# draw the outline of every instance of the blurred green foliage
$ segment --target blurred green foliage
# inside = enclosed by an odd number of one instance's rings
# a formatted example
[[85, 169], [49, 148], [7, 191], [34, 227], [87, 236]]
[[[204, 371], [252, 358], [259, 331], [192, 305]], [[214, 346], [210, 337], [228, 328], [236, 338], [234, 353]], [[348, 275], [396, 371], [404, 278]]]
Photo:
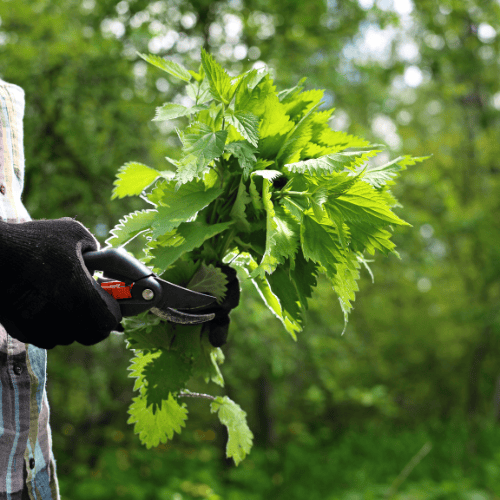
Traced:
[[48, 387], [55, 454], [63, 498], [71, 500], [120, 498], [129, 499], [370, 499], [386, 498], [390, 487], [427, 442], [432, 448], [391, 496], [398, 499], [500, 499], [500, 372], [499, 368], [500, 228], [499, 205], [500, 139], [500, 36], [500, 4], [476, 0], [394, 1], [196, 0], [188, 1], [98, 0], [0, 0], [0, 76], [25, 88], [27, 103], [25, 122], [26, 180], [24, 201], [33, 218], [77, 217], [103, 241], [122, 214], [144, 207], [140, 200], [109, 200], [116, 170], [127, 161], [138, 161], [159, 169], [169, 168], [164, 156], [174, 157], [179, 144], [173, 129], [150, 122], [156, 107], [166, 101], [184, 102], [178, 82], [160, 76], [136, 55], [136, 50], [171, 57], [191, 68], [203, 45], [235, 73], [265, 62], [274, 72], [277, 85], [286, 89], [307, 75], [306, 88], [325, 88], [326, 107], [337, 107], [332, 126], [388, 145], [391, 154], [434, 155], [431, 159], [405, 172], [394, 193], [404, 206], [396, 212], [414, 227], [394, 233], [402, 259], [375, 257], [374, 278], [364, 275], [346, 334], [342, 337], [342, 313], [326, 283], [322, 283], [311, 304], [303, 334], [293, 343], [244, 282], [243, 303], [235, 312], [224, 367], [228, 393], [247, 411], [257, 446], [237, 469], [223, 459], [225, 436], [203, 401], [189, 401], [190, 423], [180, 438], [155, 450], [142, 449], [126, 422], [133, 386], [126, 373], [129, 355], [119, 334], [89, 349], [78, 344], [49, 351]]

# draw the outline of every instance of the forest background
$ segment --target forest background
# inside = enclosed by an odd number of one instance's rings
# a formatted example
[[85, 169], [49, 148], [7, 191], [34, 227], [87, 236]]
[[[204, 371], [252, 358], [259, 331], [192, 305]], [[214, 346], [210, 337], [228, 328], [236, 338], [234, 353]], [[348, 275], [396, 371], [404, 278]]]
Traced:
[[374, 256], [374, 282], [364, 273], [346, 332], [342, 337], [343, 315], [331, 289], [323, 282], [311, 302], [304, 329], [296, 344], [261, 304], [251, 286], [244, 282], [243, 302], [234, 312], [224, 367], [227, 394], [245, 408], [256, 441], [250, 456], [237, 467], [224, 457], [226, 434], [203, 401], [189, 401], [190, 418], [180, 437], [149, 451], [141, 446], [125, 413], [134, 394], [127, 369], [131, 355], [118, 335], [90, 348], [77, 344], [48, 351], [48, 387], [54, 447], [62, 496], [66, 500], [296, 499], [500, 499], [500, 184], [500, 2], [473, 0], [223, 0], [121, 0], [0, 0], [0, 77], [26, 89], [25, 141], [26, 171], [24, 202], [33, 219], [75, 217], [94, 233], [102, 243], [123, 214], [146, 207], [140, 199], [110, 200], [115, 174], [126, 161], [137, 161], [161, 170], [170, 168], [164, 156], [174, 157], [180, 145], [170, 122], [151, 122], [156, 107], [168, 101], [183, 103], [179, 82], [142, 61], [135, 51], [169, 57], [191, 69], [198, 68], [200, 48], [205, 47], [232, 73], [267, 65], [279, 90], [291, 87], [306, 75], [305, 89], [326, 89], [324, 108], [337, 108], [330, 126], [387, 145], [387, 158], [403, 154], [433, 157], [405, 171], [394, 191], [403, 206], [395, 212], [414, 227], [398, 229], [393, 237], [402, 258]]

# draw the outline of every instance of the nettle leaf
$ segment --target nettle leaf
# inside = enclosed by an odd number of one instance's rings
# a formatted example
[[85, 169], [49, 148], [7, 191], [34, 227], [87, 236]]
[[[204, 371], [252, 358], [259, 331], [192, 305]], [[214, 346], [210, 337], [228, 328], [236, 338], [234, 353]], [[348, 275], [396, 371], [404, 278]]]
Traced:
[[209, 294], [217, 298], [218, 303], [222, 302], [227, 292], [227, 278], [220, 268], [216, 267], [212, 264], [206, 265], [207, 264], [202, 264], [187, 285], [187, 288], [191, 290]]
[[117, 178], [114, 182], [115, 186], [112, 193], [111, 199], [120, 198], [127, 196], [134, 196], [138, 195], [159, 177], [162, 176], [162, 172], [137, 162], [128, 162], [118, 170]]
[[324, 94], [324, 90], [314, 89], [296, 94], [292, 98], [290, 97], [280, 100], [285, 106], [286, 113], [297, 123], [320, 105]]
[[[270, 183], [269, 179], [264, 179], [263, 184], [263, 201], [264, 207], [267, 213], [266, 240], [266, 247], [265, 252], [259, 266], [252, 275], [258, 272], [265, 272], [269, 274], [273, 273], [279, 264], [283, 263], [288, 258], [292, 258], [297, 250], [299, 242], [299, 226], [293, 219], [287, 216], [283, 209], [279, 205], [275, 208], [271, 200]], [[263, 171], [262, 172], [270, 173], [273, 171]]]
[[208, 102], [212, 100], [212, 95], [211, 95], [209, 82], [204, 78], [201, 82], [193, 83], [189, 83], [186, 88], [186, 92], [189, 97], [194, 101], [196, 105], [201, 105]]
[[430, 157], [412, 157], [407, 155], [405, 156], [401, 156], [385, 164], [376, 166], [377, 165], [370, 165], [365, 169], [359, 167], [355, 171], [361, 173], [363, 170], [363, 180], [376, 188], [380, 188], [388, 184], [393, 184], [395, 178], [399, 175], [401, 171], [405, 170], [407, 166], [417, 163], [429, 158]]
[[132, 399], [133, 402], [128, 411], [130, 417], [127, 422], [129, 424], [134, 424], [134, 433], [138, 434], [141, 441], [148, 449], [158, 446], [160, 443], [166, 443], [168, 439], [172, 439], [175, 432], [180, 433], [182, 427], [185, 427], [185, 422], [187, 418], [187, 410], [184, 404], [180, 405], [172, 395], [169, 395], [168, 400], [164, 401], [161, 409], [153, 413], [152, 407], [148, 407], [146, 398], [141, 395]]
[[211, 404], [211, 413], [217, 413], [221, 423], [226, 426], [228, 433], [228, 441], [226, 449], [226, 458], [232, 458], [237, 466], [251, 450], [253, 439], [253, 435], [248, 426], [246, 419], [246, 414], [239, 406], [226, 396], [222, 397], [218, 396]]
[[248, 221], [245, 214], [246, 206], [252, 201], [251, 197], [248, 193], [242, 177], [242, 179], [239, 184], [237, 196], [229, 215], [236, 223], [239, 230], [243, 232], [251, 232], [252, 228], [251, 224]]
[[201, 55], [201, 59], [204, 70], [210, 86], [211, 92], [214, 98], [228, 105], [232, 98], [234, 90], [230, 77], [220, 64], [215, 61], [214, 57], [207, 52], [202, 47]]
[[319, 158], [296, 162], [284, 165], [284, 168], [293, 173], [308, 173], [312, 175], [318, 175], [335, 172], [342, 172], [345, 168], [349, 168], [353, 165], [357, 165], [365, 161], [371, 156], [374, 155], [380, 151], [372, 151], [368, 152], [362, 151], [354, 151], [356, 152], [340, 153], [335, 153], [323, 156]]
[[267, 276], [267, 279], [271, 289], [278, 298], [285, 316], [291, 318], [295, 324], [300, 326], [302, 330], [302, 315], [303, 311], [301, 306], [300, 299], [298, 292], [289, 272], [288, 266], [280, 266], [271, 274]]
[[346, 133], [342, 131], [335, 131], [328, 127], [320, 126], [316, 128], [313, 127], [313, 134], [312, 141], [319, 144], [327, 146], [333, 146], [337, 147], [341, 150], [348, 148], [358, 149], [370, 147], [374, 149], [367, 140]]
[[219, 187], [215, 187], [205, 190], [205, 186], [203, 182], [199, 181], [181, 185], [176, 191], [175, 183], [171, 182], [166, 182], [157, 187], [161, 191], [160, 206], [157, 207], [157, 215], [152, 225], [153, 232], [151, 237], [156, 238], [171, 231], [182, 223], [187, 221], [193, 217], [202, 209], [208, 205], [223, 193], [223, 189]]
[[185, 132], [177, 132], [183, 144], [183, 157], [178, 164], [178, 169], [176, 175], [178, 182], [182, 184], [191, 181], [205, 172], [206, 168], [211, 161], [220, 157], [223, 153], [227, 134], [226, 130], [214, 132], [208, 125], [199, 122], [195, 122], [188, 127]]
[[220, 367], [224, 361], [224, 356], [223, 351], [219, 348], [214, 348], [210, 343], [208, 335], [202, 335], [200, 343], [201, 345], [201, 355], [196, 360], [193, 366], [193, 377], [201, 376], [207, 384], [211, 381], [224, 388], [224, 379]]
[[253, 178], [253, 173], [250, 177], [249, 194], [250, 192], [251, 201], [254, 209], [257, 213], [264, 210], [264, 206], [262, 202], [262, 199], [258, 191]]
[[283, 324], [287, 332], [291, 335], [294, 340], [297, 340], [296, 333], [302, 329], [300, 324], [294, 316], [290, 312], [283, 308], [281, 303], [276, 294], [272, 291], [268, 281], [268, 275], [253, 275], [258, 266], [250, 254], [245, 252], [241, 252], [237, 259], [234, 260], [235, 265], [241, 266], [245, 271], [249, 277], [253, 276], [251, 279], [262, 299], [268, 308]]
[[259, 132], [260, 141], [259, 144], [259, 151], [264, 158], [269, 158], [276, 155], [280, 149], [283, 141], [287, 135], [295, 126], [295, 124], [286, 113], [284, 105], [280, 103], [275, 94], [270, 94], [266, 99], [265, 106], [265, 110], [260, 123]]
[[135, 356], [132, 358], [131, 363], [127, 370], [131, 372], [129, 375], [130, 378], [136, 378], [133, 389], [135, 391], [139, 389], [144, 386], [145, 382], [144, 375], [144, 371], [145, 367], [155, 359], [161, 355], [161, 351], [144, 353], [140, 350], [134, 352]]
[[148, 406], [152, 405], [153, 414], [162, 409], [163, 401], [168, 400], [170, 394], [176, 396], [185, 386], [191, 375], [191, 364], [186, 362], [184, 358], [169, 350], [162, 350], [160, 356], [156, 357], [144, 367], [142, 375], [147, 381], [147, 385], [145, 388], [145, 394]]
[[122, 219], [119, 222], [110, 232], [112, 236], [108, 238], [105, 242], [108, 246], [117, 247], [124, 245], [136, 236], [150, 228], [157, 215], [157, 211], [151, 209], [149, 210], [137, 211], [127, 215]]
[[335, 227], [331, 225], [319, 223], [306, 213], [300, 226], [301, 247], [305, 259], [310, 260], [319, 265], [328, 278], [333, 279], [337, 272], [336, 265], [345, 262], [345, 252], [340, 243], [338, 234]]
[[179, 64], [169, 60], [166, 60], [158, 56], [154, 55], [147, 55], [143, 54], [136, 52], [142, 59], [175, 77], [187, 82], [191, 81], [191, 75], [188, 70], [187, 70]]
[[163, 273], [160, 276], [161, 278], [184, 287], [188, 286], [187, 285], [198, 269], [200, 265], [200, 262], [194, 262], [194, 261], [182, 258], [178, 260]]
[[325, 205], [326, 209], [335, 213], [339, 213], [346, 222], [359, 222], [368, 224], [377, 227], [390, 224], [410, 225], [395, 215], [386, 204], [384, 200], [376, 190], [366, 182], [358, 181], [346, 191], [336, 197], [331, 196]]
[[332, 279], [333, 287], [339, 298], [340, 305], [344, 315], [344, 328], [342, 334], [345, 332], [348, 320], [348, 316], [352, 309], [351, 301], [355, 301], [355, 292], [360, 291], [357, 282], [360, 276], [359, 272], [360, 264], [356, 255], [351, 253], [345, 262], [336, 265], [337, 270], [336, 274]]
[[153, 258], [152, 263], [157, 273], [161, 274], [183, 254], [201, 246], [206, 240], [222, 232], [232, 225], [233, 221], [210, 225], [197, 221], [180, 224], [176, 229], [159, 237], [156, 241], [151, 241], [148, 246], [150, 247], [149, 253]]
[[247, 179], [251, 171], [256, 167], [257, 159], [256, 155], [258, 151], [257, 149], [246, 141], [236, 141], [225, 145], [225, 151], [232, 154], [233, 156], [237, 158], [240, 165], [243, 170], [243, 178]]
[[188, 116], [199, 112], [208, 108], [204, 105], [194, 106], [189, 108], [179, 104], [171, 103], [165, 103], [163, 106], [156, 108], [156, 114], [152, 121], [165, 121], [185, 116]]
[[228, 110], [225, 115], [225, 117], [229, 124], [235, 127], [238, 132], [249, 142], [254, 146], [257, 147], [259, 139], [259, 118], [252, 113], [245, 111], [234, 111]]
[[291, 163], [300, 160], [302, 150], [306, 147], [310, 140], [312, 135], [312, 130], [310, 120], [313, 109], [304, 117], [297, 124], [288, 134], [277, 154], [277, 160], [279, 160], [280, 164]]
[[188, 127], [185, 132], [180, 132], [179, 136], [184, 146], [183, 151], [186, 155], [200, 156], [199, 164], [205, 165], [212, 160], [221, 156], [223, 152], [227, 134], [227, 130], [214, 132], [208, 125], [199, 122], [195, 122]]
[[305, 193], [303, 196], [295, 196], [291, 197], [289, 196], [285, 196], [280, 200], [280, 204], [285, 208], [287, 212], [291, 214], [297, 222], [301, 223], [303, 218], [303, 214], [309, 207], [309, 203]]
[[[124, 326], [127, 343], [127, 348], [133, 349], [136, 355], [141, 354], [149, 354], [152, 352], [159, 354], [159, 349], [169, 349], [170, 344], [172, 339], [165, 330], [164, 323], [161, 322], [160, 318], [152, 314], [148, 311], [135, 316], [123, 318], [122, 325]], [[143, 385], [142, 382], [136, 384], [136, 389]]]
[[274, 93], [275, 89], [268, 75], [264, 72], [258, 72], [255, 69], [246, 75], [240, 82], [234, 96], [234, 107], [235, 111], [248, 111], [261, 118], [265, 112], [266, 108], [266, 98]]
[[285, 89], [281, 91], [277, 94], [280, 100], [280, 101], [285, 103], [289, 101], [294, 99], [296, 95], [298, 95], [304, 89], [303, 85], [306, 81], [308, 77], [302, 77], [304, 78], [300, 79], [296, 86], [293, 87], [288, 89]]
[[298, 293], [300, 302], [305, 310], [308, 308], [308, 299], [312, 297], [312, 293], [317, 284], [318, 265], [313, 261], [308, 261], [305, 259], [301, 250], [299, 250], [294, 259], [294, 264], [290, 269], [290, 277]]

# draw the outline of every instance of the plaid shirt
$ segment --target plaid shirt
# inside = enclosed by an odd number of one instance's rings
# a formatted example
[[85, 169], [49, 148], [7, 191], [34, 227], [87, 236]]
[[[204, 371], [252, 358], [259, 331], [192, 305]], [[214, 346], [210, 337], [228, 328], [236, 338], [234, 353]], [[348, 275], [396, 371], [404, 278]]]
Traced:
[[[0, 500], [59, 500], [59, 494], [55, 463], [52, 451], [52, 443], [46, 387], [46, 350], [20, 342], [10, 336], [0, 323]], [[0, 80], [0, 219], [12, 223], [28, 221], [30, 217], [21, 200], [24, 176], [23, 123], [24, 107], [24, 90], [17, 86]]]

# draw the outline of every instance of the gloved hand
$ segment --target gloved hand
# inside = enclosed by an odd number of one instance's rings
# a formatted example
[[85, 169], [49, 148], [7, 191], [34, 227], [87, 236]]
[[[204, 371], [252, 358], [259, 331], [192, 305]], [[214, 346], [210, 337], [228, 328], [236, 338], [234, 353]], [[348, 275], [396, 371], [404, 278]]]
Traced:
[[202, 332], [208, 331], [209, 340], [213, 347], [220, 347], [227, 342], [228, 332], [230, 321], [229, 315], [230, 311], [238, 306], [240, 299], [240, 290], [238, 278], [235, 270], [229, 266], [225, 265], [218, 265], [225, 274], [228, 280], [226, 295], [222, 303], [212, 306], [204, 312], [215, 312], [215, 318], [211, 321], [204, 324]]
[[11, 336], [21, 341], [49, 350], [57, 345], [68, 345], [75, 341], [87, 346], [93, 345], [107, 338], [111, 331], [123, 331], [120, 322], [122, 318], [118, 302], [102, 289], [89, 273], [83, 261], [82, 252], [99, 250], [99, 244], [92, 234], [80, 223], [70, 218], [53, 220], [39, 220], [16, 224], [0, 221], [0, 322]]

